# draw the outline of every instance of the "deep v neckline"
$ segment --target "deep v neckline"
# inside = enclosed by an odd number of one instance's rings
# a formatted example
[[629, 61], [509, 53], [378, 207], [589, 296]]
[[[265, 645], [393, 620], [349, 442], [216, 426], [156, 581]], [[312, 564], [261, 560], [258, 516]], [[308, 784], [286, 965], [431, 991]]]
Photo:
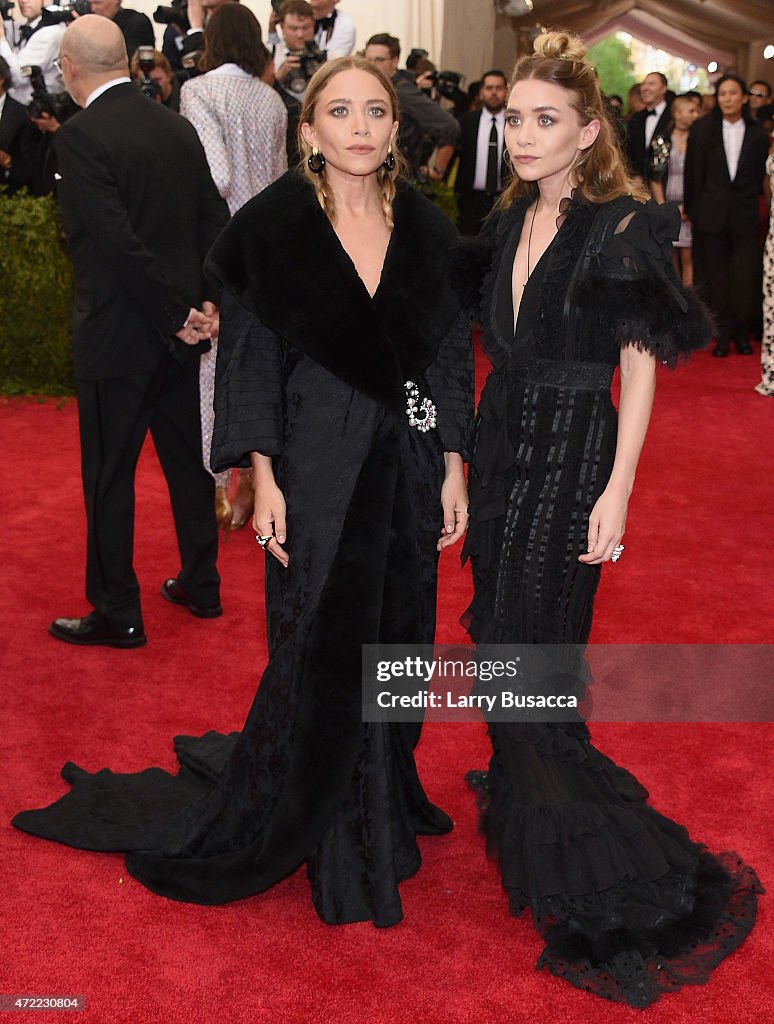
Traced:
[[335, 243], [339, 248], [343, 256], [347, 262], [357, 283], [361, 287], [367, 298], [372, 304], [376, 303], [387, 278], [394, 249], [394, 241], [399, 229], [399, 218], [394, 216], [394, 225], [391, 231], [383, 260], [378, 282], [373, 294], [369, 292], [368, 287], [358, 271], [357, 266], [342, 242], [327, 215], [323, 214], [326, 223]]
[[[529, 291], [529, 299], [527, 303], [528, 309], [532, 302], [532, 294], [534, 289], [539, 289], [541, 280], [545, 270], [544, 265], [550, 254], [561, 230], [560, 226], [536, 263], [523, 287], [518, 310], [514, 319], [513, 334], [514, 341], [518, 338], [520, 322], [528, 291]], [[513, 305], [513, 266], [515, 262], [516, 252], [515, 249], [511, 263], [511, 301]]]

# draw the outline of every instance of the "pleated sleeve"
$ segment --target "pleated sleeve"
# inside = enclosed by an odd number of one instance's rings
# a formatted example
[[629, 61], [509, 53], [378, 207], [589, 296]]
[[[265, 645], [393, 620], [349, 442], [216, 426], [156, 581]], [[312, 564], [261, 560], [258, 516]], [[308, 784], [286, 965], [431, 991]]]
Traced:
[[474, 403], [474, 365], [470, 319], [467, 312], [459, 311], [450, 329], [440, 344], [437, 356], [424, 372], [437, 412], [437, 427], [445, 452], [459, 452], [465, 460], [469, 462]]
[[281, 339], [227, 291], [223, 293], [216, 371], [214, 405], [215, 417], [211, 454], [211, 466], [215, 473], [233, 467], [250, 467], [250, 452], [255, 451], [270, 457], [277, 456], [282, 449], [285, 386]]

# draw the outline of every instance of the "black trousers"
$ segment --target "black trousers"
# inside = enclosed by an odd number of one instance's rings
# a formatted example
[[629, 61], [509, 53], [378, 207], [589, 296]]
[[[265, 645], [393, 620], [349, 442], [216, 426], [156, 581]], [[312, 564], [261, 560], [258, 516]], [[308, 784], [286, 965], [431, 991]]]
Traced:
[[138, 375], [91, 381], [79, 381], [77, 387], [83, 482], [87, 521], [86, 593], [91, 605], [109, 621], [121, 626], [142, 625], [139, 585], [133, 567], [133, 554], [136, 464], [149, 429], [169, 488], [181, 562], [178, 579], [196, 603], [206, 606], [219, 603], [219, 577], [216, 567], [218, 538], [214, 509], [214, 482], [202, 464], [198, 374], [198, 358], [180, 366], [167, 357], [155, 375]]
[[459, 213], [458, 224], [461, 235], [474, 236], [479, 233], [483, 221], [489, 214], [494, 204], [496, 196], [491, 196], [483, 191], [471, 190], [457, 194], [458, 209]]
[[757, 308], [761, 305], [761, 258], [757, 234], [739, 235], [726, 228], [720, 232], [695, 232], [695, 245], [699, 252], [699, 271], [704, 293], [715, 315], [718, 326], [718, 341], [725, 343], [732, 339], [742, 342], [746, 341], [756, 321]]

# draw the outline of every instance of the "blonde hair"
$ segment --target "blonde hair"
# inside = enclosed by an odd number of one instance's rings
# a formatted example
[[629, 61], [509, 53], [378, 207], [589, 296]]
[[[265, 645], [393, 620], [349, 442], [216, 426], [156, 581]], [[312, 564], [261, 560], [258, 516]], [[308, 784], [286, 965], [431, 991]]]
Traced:
[[[645, 200], [648, 196], [643, 187], [629, 176], [618, 144], [616, 131], [610, 119], [601, 94], [595, 70], [585, 59], [586, 49], [580, 38], [567, 32], [551, 31], [540, 34], [534, 41], [534, 52], [518, 59], [511, 77], [509, 93], [517, 82], [533, 79], [548, 82], [567, 90], [572, 96], [570, 103], [584, 126], [595, 120], [599, 121], [600, 129], [595, 141], [577, 156], [572, 171], [577, 181], [577, 190], [588, 201], [600, 204], [627, 194]], [[534, 194], [535, 184], [521, 181], [516, 174], [503, 194], [498, 205], [506, 209], [517, 197]]]
[[[320, 94], [336, 75], [347, 70], [360, 70], [371, 74], [387, 93], [392, 110], [392, 121], [399, 121], [399, 101], [394, 87], [391, 82], [376, 65], [358, 56], [354, 55], [334, 59], [323, 64], [314, 75], [307, 86], [299, 119], [297, 139], [301, 160], [299, 166], [308, 180], [313, 184], [318, 201], [331, 222], [335, 222], [336, 214], [334, 193], [327, 180], [325, 168], [317, 175], [309, 169], [307, 161], [312, 152], [312, 147], [303, 137], [301, 130], [302, 124], [313, 124], [316, 105]], [[396, 165], [391, 173], [383, 163], [376, 171], [377, 180], [385, 222], [390, 229], [394, 228], [393, 203], [396, 193], [396, 179], [407, 171], [407, 164], [394, 141], [391, 149]]]

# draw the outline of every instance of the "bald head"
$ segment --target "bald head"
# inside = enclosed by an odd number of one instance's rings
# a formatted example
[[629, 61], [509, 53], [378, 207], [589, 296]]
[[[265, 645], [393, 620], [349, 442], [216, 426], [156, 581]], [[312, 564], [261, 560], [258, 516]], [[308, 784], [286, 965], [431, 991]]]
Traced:
[[112, 20], [96, 15], [90, 14], [79, 18], [72, 22], [62, 36], [61, 45], [61, 54], [67, 58], [82, 76], [99, 76], [116, 77], [129, 74], [128, 63], [125, 40], [122, 32]]

